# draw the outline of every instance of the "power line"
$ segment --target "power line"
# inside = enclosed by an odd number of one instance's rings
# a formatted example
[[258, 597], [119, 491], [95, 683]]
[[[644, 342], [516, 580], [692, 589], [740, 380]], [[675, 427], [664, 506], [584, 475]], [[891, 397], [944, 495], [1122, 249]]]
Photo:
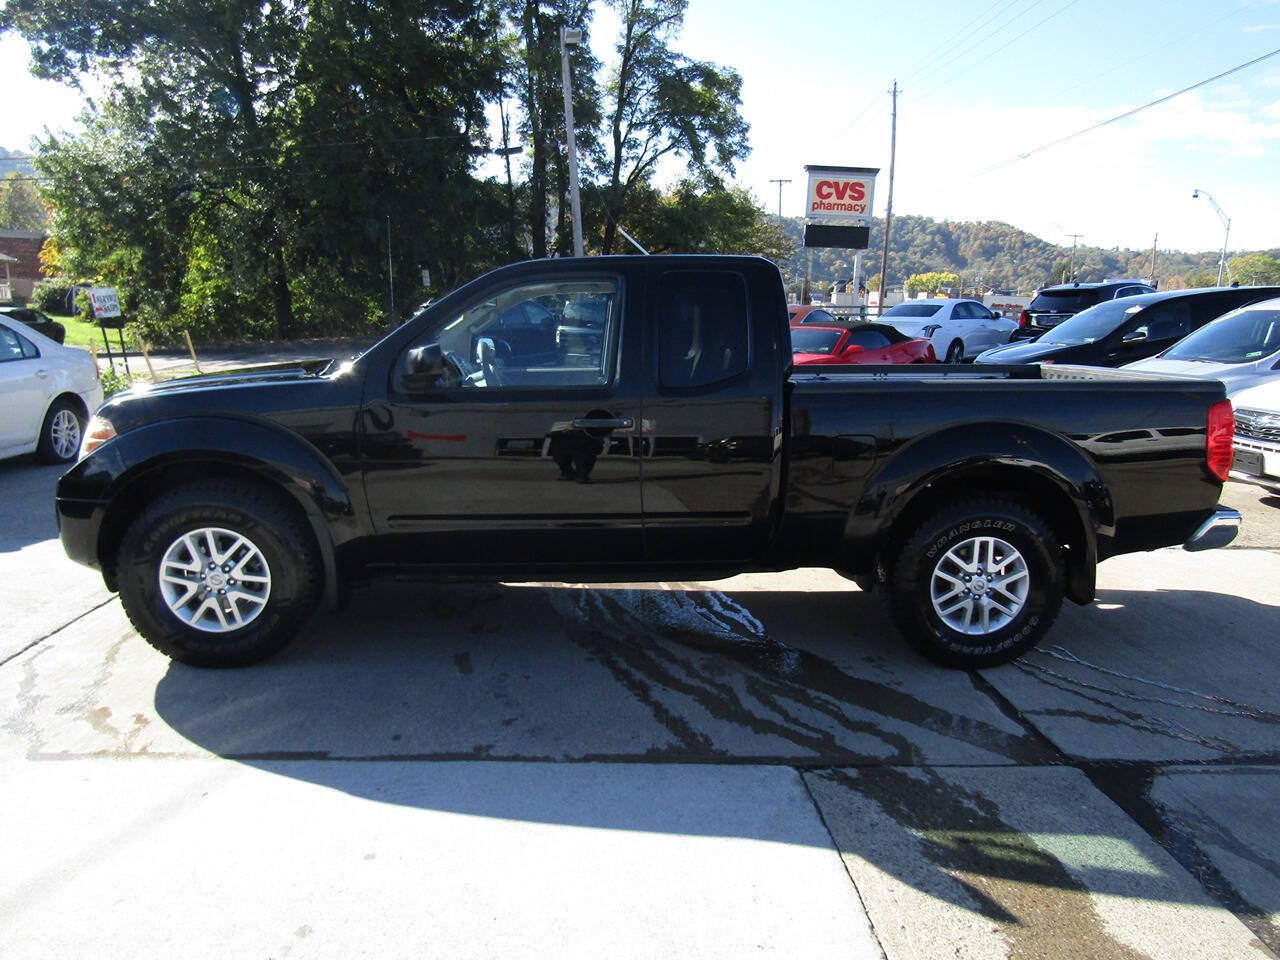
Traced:
[[[966, 43], [969, 47], [974, 48], [978, 47], [1003, 31], [1007, 30], [1013, 23], [1032, 11], [1036, 7], [1044, 0], [1034, 0], [1031, 4], [999, 24], [989, 32], [976, 39], [971, 37]], [[927, 79], [934, 76], [952, 66], [951, 57], [916, 76], [917, 87]]]
[[944, 78], [942, 82], [929, 89], [923, 96], [927, 96], [977, 67], [986, 63], [997, 54], [1018, 41], [1050, 20], [1054, 18], [1079, 1], [1080, 0], [1069, 0], [1066, 4], [1056, 10], [999, 47], [985, 54], [984, 59], [976, 61], [961, 71], [948, 77]]
[[982, 176], [1084, 135], [1093, 131], [1130, 117], [1248, 68], [1280, 54], [1280, 47], [1265, 54], [1177, 91], [1045, 144], [975, 173], [973, 177]]
[[[917, 77], [946, 53], [953, 52], [955, 48], [969, 36], [1018, 3], [1025, 0], [996, 0], [989, 7], [972, 20], [963, 28], [941, 44], [922, 61], [917, 64], [916, 68], [903, 79], [912, 80]], [[990, 17], [980, 23], [976, 22], [988, 11], [1004, 2], [1004, 6]]]
[[838, 138], [854, 127], [879, 100], [880, 93], [876, 93], [872, 97], [861, 111], [856, 115], [852, 121], [834, 135], [834, 138]]
[[1064, 96], [1100, 79], [1110, 76], [1123, 69], [1202, 32], [1224, 21], [1235, 17], [1254, 8], [1262, 0], [1255, 1], [1241, 6], [1194, 29], [1182, 33], [1168, 41], [1100, 73], [1093, 73], [1079, 82], [1058, 92], [1060, 96]]

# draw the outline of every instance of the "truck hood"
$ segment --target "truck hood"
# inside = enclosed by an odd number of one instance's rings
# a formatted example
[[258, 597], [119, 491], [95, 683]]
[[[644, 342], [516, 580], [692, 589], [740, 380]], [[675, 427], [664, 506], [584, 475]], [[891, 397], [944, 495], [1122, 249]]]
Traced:
[[152, 395], [165, 395], [210, 390], [228, 387], [296, 381], [317, 376], [331, 361], [325, 358], [311, 359], [251, 365], [228, 371], [184, 377], [152, 384], [140, 385], [118, 395], [122, 399], [132, 396]]

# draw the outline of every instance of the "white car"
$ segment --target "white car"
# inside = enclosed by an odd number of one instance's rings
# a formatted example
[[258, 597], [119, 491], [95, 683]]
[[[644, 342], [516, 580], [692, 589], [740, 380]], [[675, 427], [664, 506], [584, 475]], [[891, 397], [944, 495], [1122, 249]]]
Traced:
[[892, 326], [908, 337], [930, 339], [937, 356], [945, 362], [956, 363], [972, 359], [985, 350], [1008, 343], [1018, 326], [1017, 322], [994, 313], [978, 301], [966, 299], [921, 299], [904, 302], [889, 309], [877, 319]]
[[1235, 453], [1231, 471], [1233, 478], [1261, 485], [1280, 493], [1280, 378], [1274, 378], [1269, 382], [1238, 391], [1233, 400], [1235, 419]]
[[95, 362], [88, 352], [60, 345], [18, 321], [0, 316], [0, 459], [35, 452], [40, 460], [50, 463], [66, 463], [77, 459], [85, 423], [103, 401], [103, 392]]
[[1280, 297], [1246, 305], [1228, 313], [1194, 331], [1158, 355], [1126, 365], [1126, 368], [1149, 373], [1175, 374], [1223, 381], [1233, 401], [1239, 391], [1280, 378]]

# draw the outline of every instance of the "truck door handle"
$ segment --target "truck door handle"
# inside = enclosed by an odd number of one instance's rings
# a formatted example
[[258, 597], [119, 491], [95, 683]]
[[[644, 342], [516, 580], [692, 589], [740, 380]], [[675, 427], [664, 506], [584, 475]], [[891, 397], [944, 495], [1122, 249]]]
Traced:
[[43, 379], [49, 377], [49, 371], [46, 367], [35, 371], [36, 372], [36, 376]]
[[630, 430], [634, 428], [634, 418], [625, 416], [612, 418], [579, 418], [571, 421], [572, 426], [579, 429], [613, 429]]

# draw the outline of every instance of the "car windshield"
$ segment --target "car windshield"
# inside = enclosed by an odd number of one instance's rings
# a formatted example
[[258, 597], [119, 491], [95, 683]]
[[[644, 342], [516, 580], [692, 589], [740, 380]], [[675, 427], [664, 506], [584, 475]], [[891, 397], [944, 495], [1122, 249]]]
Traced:
[[1098, 293], [1093, 289], [1082, 290], [1076, 289], [1043, 291], [1034, 298], [1028, 307], [1028, 311], [1037, 311], [1067, 313], [1077, 313], [1097, 303]]
[[1250, 363], [1280, 350], [1280, 309], [1244, 309], [1218, 319], [1186, 337], [1163, 354], [1164, 359], [1200, 361], [1230, 364]]
[[791, 332], [792, 345], [794, 353], [828, 354], [832, 353], [843, 332], [839, 330], [808, 328], [793, 328]]
[[882, 316], [887, 317], [909, 318], [913, 317], [920, 318], [933, 316], [941, 310], [941, 305], [935, 304], [920, 304], [904, 303], [895, 306], [886, 311]]
[[1121, 299], [1096, 305], [1074, 315], [1055, 327], [1042, 338], [1042, 342], [1064, 345], [1076, 345], [1096, 342], [1113, 332], [1124, 320], [1143, 309], [1146, 304], [1135, 304], [1131, 300]]

